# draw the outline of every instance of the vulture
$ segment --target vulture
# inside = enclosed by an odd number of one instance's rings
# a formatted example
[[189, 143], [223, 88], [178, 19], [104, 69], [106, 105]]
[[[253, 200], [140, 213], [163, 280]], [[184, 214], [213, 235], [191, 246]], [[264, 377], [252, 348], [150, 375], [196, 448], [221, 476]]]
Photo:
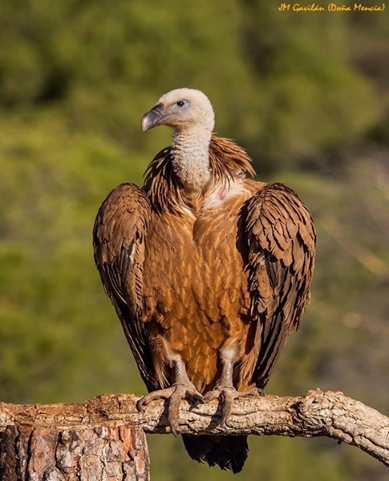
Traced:
[[[98, 212], [93, 229], [94, 257], [104, 287], [116, 311], [148, 393], [137, 404], [139, 410], [154, 400], [164, 398], [168, 404], [168, 418], [171, 430], [176, 435], [179, 428], [179, 407], [183, 398], [195, 404], [217, 398], [222, 408], [222, 424], [228, 420], [234, 399], [243, 396], [262, 395], [281, 351], [290, 333], [298, 328], [309, 299], [314, 262], [316, 237], [312, 218], [307, 208], [294, 191], [281, 183], [267, 183], [249, 179], [256, 175], [246, 151], [231, 140], [213, 135], [214, 111], [208, 98], [198, 89], [180, 88], [163, 95], [154, 107], [141, 118], [143, 132], [162, 125], [173, 128], [173, 144], [158, 153], [148, 166], [143, 187], [124, 182], [107, 195]], [[195, 436], [183, 435], [184, 446], [192, 459], [237, 472], [241, 471], [248, 454], [247, 436]]]

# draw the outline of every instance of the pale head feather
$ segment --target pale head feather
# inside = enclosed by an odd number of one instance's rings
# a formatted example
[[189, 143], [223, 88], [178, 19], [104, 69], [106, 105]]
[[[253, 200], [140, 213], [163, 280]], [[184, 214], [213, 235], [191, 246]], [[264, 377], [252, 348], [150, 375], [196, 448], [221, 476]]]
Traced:
[[212, 132], [215, 122], [214, 113], [211, 102], [205, 94], [199, 90], [186, 88], [179, 88], [171, 91], [165, 94], [157, 102], [163, 106], [163, 120], [161, 123], [172, 127], [179, 131], [198, 126]]

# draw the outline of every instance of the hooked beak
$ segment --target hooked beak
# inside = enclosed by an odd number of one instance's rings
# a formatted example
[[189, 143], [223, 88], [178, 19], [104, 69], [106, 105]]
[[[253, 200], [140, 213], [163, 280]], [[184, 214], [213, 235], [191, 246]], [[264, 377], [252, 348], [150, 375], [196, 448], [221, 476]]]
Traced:
[[141, 126], [143, 131], [146, 132], [151, 129], [161, 124], [161, 120], [163, 119], [163, 105], [161, 104], [157, 104], [157, 105], [143, 115], [141, 122]]

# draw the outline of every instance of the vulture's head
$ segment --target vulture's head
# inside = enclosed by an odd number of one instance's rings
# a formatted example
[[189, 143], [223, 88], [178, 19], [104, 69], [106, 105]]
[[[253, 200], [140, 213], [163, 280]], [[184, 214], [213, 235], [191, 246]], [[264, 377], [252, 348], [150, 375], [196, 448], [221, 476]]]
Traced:
[[200, 128], [212, 132], [214, 125], [214, 112], [210, 101], [201, 91], [187, 88], [182, 88], [168, 92], [160, 98], [155, 106], [142, 117], [141, 125], [144, 132], [158, 126], [165, 125], [173, 128], [177, 132], [191, 130]]

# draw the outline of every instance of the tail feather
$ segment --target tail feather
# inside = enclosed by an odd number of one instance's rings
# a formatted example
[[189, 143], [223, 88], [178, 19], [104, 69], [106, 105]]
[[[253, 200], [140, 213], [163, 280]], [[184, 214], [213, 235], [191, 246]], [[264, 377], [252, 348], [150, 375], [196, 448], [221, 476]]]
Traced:
[[206, 462], [212, 467], [217, 465], [223, 470], [232, 470], [234, 474], [241, 472], [248, 455], [248, 449], [247, 436], [206, 436], [204, 435], [198, 436], [182, 435], [184, 445], [190, 457], [199, 462]]

